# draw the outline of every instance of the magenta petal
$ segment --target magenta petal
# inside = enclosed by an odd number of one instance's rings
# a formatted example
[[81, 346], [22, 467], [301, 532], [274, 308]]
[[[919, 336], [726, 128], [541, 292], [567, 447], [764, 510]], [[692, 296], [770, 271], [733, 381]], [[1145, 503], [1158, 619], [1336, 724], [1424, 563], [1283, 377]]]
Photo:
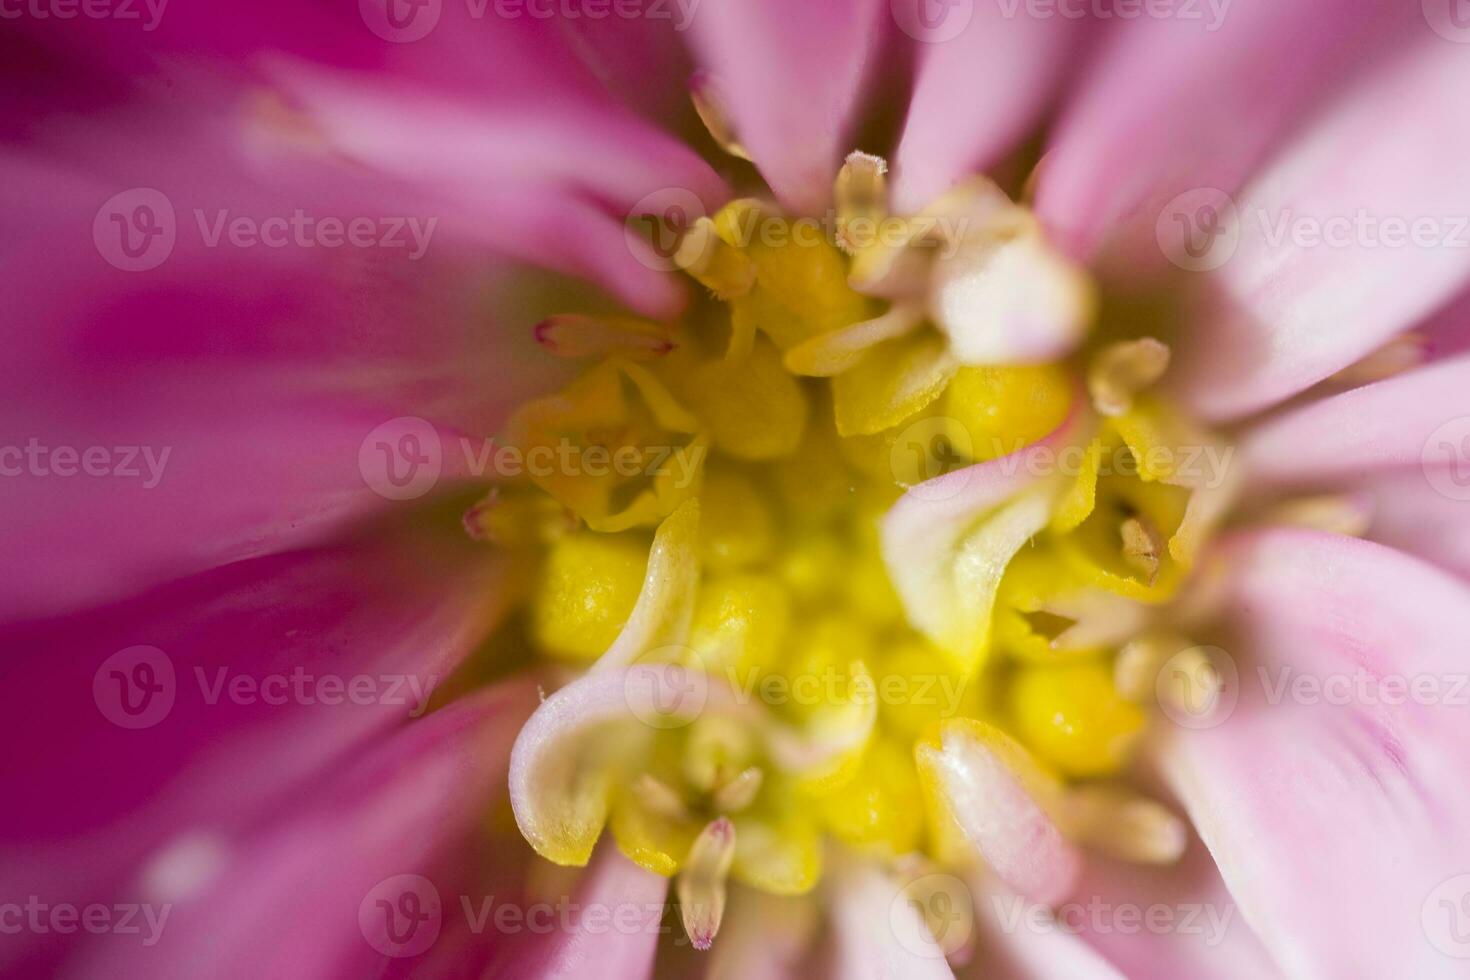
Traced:
[[[1470, 436], [1470, 421], [1455, 424], [1470, 415], [1470, 356], [1463, 355], [1293, 409], [1254, 427], [1245, 438], [1242, 448], [1253, 476], [1278, 482], [1334, 478], [1409, 467], [1451, 467], [1456, 459], [1464, 463], [1459, 441]], [[1449, 453], [1433, 443], [1436, 435], [1450, 447]], [[1453, 487], [1452, 476], [1445, 479]]]
[[1451, 939], [1435, 897], [1440, 886], [1470, 864], [1470, 795], [1464, 778], [1470, 721], [1462, 702], [1465, 673], [1464, 637], [1470, 634], [1470, 588], [1436, 569], [1377, 544], [1316, 532], [1278, 530], [1240, 535], [1223, 543], [1219, 557], [1228, 570], [1225, 607], [1238, 634], [1233, 658], [1239, 673], [1238, 703], [1227, 697], [1214, 715], [1173, 731], [1159, 752], [1164, 771], [1211, 851], [1242, 913], [1286, 972], [1306, 976], [1382, 975], [1459, 976], [1463, 966], [1444, 952]]
[[1470, 65], [1458, 47], [1434, 35], [1357, 82], [1331, 110], [1300, 136], [1235, 201], [1239, 239], [1233, 254], [1212, 275], [1213, 298], [1180, 350], [1176, 388], [1196, 410], [1213, 419], [1237, 418], [1288, 398], [1358, 360], [1435, 311], [1470, 281], [1470, 249], [1463, 246], [1466, 230], [1445, 206], [1470, 179], [1470, 123], [1454, 95], [1470, 82]]
[[[1081, 31], [1078, 21], [1062, 18], [1004, 17], [1004, 3], [976, 3], [969, 21], [956, 37], [941, 42], [916, 44], [919, 61], [910, 107], [894, 160], [893, 203], [896, 213], [915, 214], [966, 176], [992, 165], [1014, 148], [1045, 109], [1070, 70]], [[952, 5], [948, 15], [959, 19], [966, 6]]]
[[8, 802], [0, 819], [4, 892], [46, 892], [76, 902], [106, 898], [124, 873], [171, 837], [196, 831], [229, 836], [252, 824], [373, 734], [411, 721], [491, 626], [501, 610], [498, 568], [484, 551], [459, 537], [448, 514], [448, 541], [378, 531], [366, 542], [237, 563], [101, 610], [6, 628], [7, 681], [0, 696], [0, 735], [31, 747], [7, 764]]
[[[174, 906], [157, 942], [151, 946], [125, 935], [106, 936], [76, 964], [73, 976], [191, 977], [213, 962], [229, 977], [358, 977], [383, 973], [436, 976], [457, 974], [471, 962], [475, 951], [454, 963], [436, 963], [433, 953], [442, 933], [453, 939], [456, 927], [477, 909], [486, 880], [475, 875], [476, 859], [506, 860], [486, 852], [482, 829], [490, 804], [501, 794], [511, 738], [536, 699], [530, 683], [514, 682], [476, 694], [384, 742], [317, 793], [308, 794], [269, 826], [228, 841], [211, 875], [182, 894], [171, 894], [146, 880], [139, 890], [150, 901]], [[479, 937], [481, 957], [499, 940], [493, 933]]]
[[846, 143], [861, 84], [878, 41], [887, 27], [888, 5], [884, 0], [808, 0], [795, 4], [782, 0], [705, 0], [691, 24], [692, 42], [703, 66], [713, 74], [736, 135], [782, 203], [797, 213], [819, 214], [830, 199], [831, 187], [844, 154], [854, 148]]
[[1037, 208], [1044, 221], [1072, 254], [1086, 258], [1108, 237], [1138, 226], [1151, 238], [1158, 207], [1182, 191], [1209, 186], [1232, 193], [1309, 105], [1357, 61], [1398, 39], [1397, 22], [1410, 20], [1408, 8], [1349, 0], [1238, 0], [1228, 5], [1199, 5], [1196, 16], [1146, 16], [1117, 26], [1101, 47], [1096, 62], [1078, 82], [1076, 98], [1066, 109], [1050, 144], [1038, 189]]

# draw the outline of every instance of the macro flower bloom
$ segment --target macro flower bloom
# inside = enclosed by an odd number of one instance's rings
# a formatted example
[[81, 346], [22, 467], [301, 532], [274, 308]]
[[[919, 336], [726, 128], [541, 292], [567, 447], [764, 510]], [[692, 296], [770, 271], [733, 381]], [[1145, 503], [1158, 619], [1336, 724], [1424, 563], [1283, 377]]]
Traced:
[[7, 11], [5, 166], [9, 443], [0, 447], [6, 515], [4, 731], [11, 747], [0, 861], [0, 967], [18, 976], [861, 976], [1457, 976], [1470, 952], [1470, 795], [1463, 782], [1470, 624], [1470, 360], [1466, 360], [1470, 40], [1451, 3], [1273, 0], [1142, 4], [877, 0], [280, 4], [69, 8], [57, 0]]

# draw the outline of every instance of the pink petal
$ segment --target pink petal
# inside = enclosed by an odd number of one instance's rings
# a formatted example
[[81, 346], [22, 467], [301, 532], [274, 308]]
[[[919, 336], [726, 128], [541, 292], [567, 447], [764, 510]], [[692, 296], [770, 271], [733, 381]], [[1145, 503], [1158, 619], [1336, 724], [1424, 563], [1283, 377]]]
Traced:
[[1199, 5], [1196, 16], [1143, 17], [1115, 27], [1086, 75], [1078, 81], [1076, 100], [1067, 108], [1050, 143], [1038, 188], [1037, 209], [1064, 247], [1078, 257], [1087, 257], [1110, 235], [1143, 225], [1150, 239], [1158, 207], [1183, 190], [1208, 186], [1233, 192], [1309, 105], [1358, 61], [1388, 45], [1402, 33], [1387, 26], [1410, 17], [1407, 10], [1394, 14], [1395, 5], [1338, 0], [1325, 4], [1311, 0], [1237, 0], [1229, 5]]
[[738, 885], [733, 887], [720, 931], [709, 954], [709, 980], [799, 980], [806, 975], [815, 933], [823, 909], [815, 896], [775, 896]]
[[1028, 980], [1062, 975], [1077, 980], [1121, 980], [1124, 976], [1100, 953], [1078, 936], [1076, 924], [1066, 916], [1069, 905], [1063, 908], [1064, 917], [1058, 922], [1049, 907], [1017, 896], [995, 882], [977, 881], [974, 890], [975, 914], [981, 951], [971, 973], [960, 975], [991, 980]]
[[[964, 637], [976, 633], [976, 621], [965, 612], [976, 597], [972, 590], [957, 594], [955, 566], [961, 544], [978, 530], [985, 515], [1056, 472], [1057, 453], [1077, 437], [1083, 421], [1076, 411], [1071, 418], [1045, 439], [995, 460], [960, 469], [909, 489], [884, 517], [881, 530], [884, 558], [891, 578], [913, 624], [936, 641], [957, 648], [964, 645]], [[993, 555], [1001, 567], [993, 569], [995, 581], [1014, 552]], [[1017, 536], [1023, 532], [1028, 516], [1019, 512], [1014, 523]], [[1001, 545], [1012, 543], [1015, 536], [1006, 536]], [[988, 616], [988, 599], [983, 613]]]
[[819, 214], [830, 199], [832, 185], [844, 154], [854, 148], [847, 143], [861, 85], [882, 32], [887, 29], [887, 4], [881, 0], [811, 0], [796, 5], [781, 0], [705, 0], [692, 22], [691, 39], [702, 65], [714, 75], [736, 134], [783, 205], [799, 214]]
[[[9, 274], [33, 287], [16, 292], [0, 317], [8, 354], [0, 369], [15, 431], [0, 465], [23, 470], [0, 481], [5, 506], [28, 515], [1, 547], [12, 575], [0, 616], [39, 615], [130, 592], [203, 568], [313, 541], [353, 520], [405, 504], [375, 491], [367, 472], [375, 430], [394, 421], [442, 444], [441, 477], [423, 492], [475, 475], [459, 436], [476, 452], [517, 401], [543, 388], [565, 370], [534, 349], [529, 330], [543, 312], [507, 293], [511, 267], [431, 236], [419, 262], [390, 249], [235, 246], [202, 230], [231, 217], [372, 215], [433, 218], [355, 172], [304, 165], [278, 186], [267, 186], [237, 159], [228, 134], [191, 115], [129, 105], [108, 123], [65, 117], [47, 128], [34, 153], [0, 155], [0, 195], [9, 206], [8, 227], [26, 230], [1, 245]], [[89, 234], [110, 198], [137, 186], [155, 189], [171, 202], [178, 236], [156, 268], [131, 272], [114, 267], [110, 239]], [[90, 476], [77, 460], [62, 464], [73, 476], [53, 473], [51, 450], [103, 454]], [[39, 465], [14, 458], [32, 439], [47, 454]], [[159, 465], [150, 475], [145, 446]]]
[[545, 935], [523, 935], [496, 947], [485, 975], [524, 978], [531, 980], [577, 980], [592, 976], [614, 980], [643, 980], [650, 976], [660, 938], [667, 930], [661, 923], [669, 880], [635, 865], [610, 845], [604, 845], [571, 898], [574, 912], [569, 927], [560, 927]]
[[1096, 855], [1090, 856], [1081, 882], [1065, 910], [1080, 927], [1077, 935], [1108, 958], [1124, 976], [1186, 976], [1200, 980], [1232, 980], [1239, 977], [1269, 978], [1280, 974], [1223, 883], [1212, 858], [1198, 838], [1191, 838], [1188, 850], [1178, 864], [1162, 867], [1128, 864]]
[[825, 875], [829, 898], [832, 936], [833, 975], [848, 980], [952, 980], [954, 974], [901, 883], [888, 875], [879, 866], [851, 856], [834, 863]]
[[1372, 539], [1436, 564], [1470, 581], [1470, 492], [1470, 488], [1451, 483], [1447, 486], [1458, 491], [1454, 496], [1446, 492], [1445, 484], [1437, 488], [1420, 469], [1375, 475], [1351, 485], [1366, 492], [1372, 502], [1372, 518], [1368, 533]]
[[1470, 356], [1463, 355], [1290, 410], [1250, 430], [1242, 447], [1253, 477], [1277, 481], [1337, 478], [1396, 468], [1444, 465], [1445, 454], [1432, 442], [1436, 432], [1451, 448], [1449, 459], [1460, 458], [1459, 439], [1470, 436], [1470, 421], [1456, 428], [1455, 420], [1470, 416]]
[[[1212, 277], [1213, 298], [1181, 350], [1177, 389], [1200, 412], [1212, 419], [1235, 418], [1285, 399], [1361, 358], [1435, 310], [1459, 291], [1470, 275], [1470, 248], [1452, 244], [1466, 232], [1445, 205], [1470, 178], [1470, 125], [1455, 95], [1470, 79], [1470, 66], [1457, 46], [1435, 35], [1357, 81], [1351, 90], [1242, 193], [1236, 204], [1240, 237], [1236, 252]], [[1418, 220], [1431, 223], [1416, 245], [1407, 230]], [[1301, 229], [1323, 229], [1331, 239], [1298, 239]], [[1377, 224], [1391, 219], [1404, 224], [1398, 231]]]
[[[121, 874], [171, 837], [198, 828], [229, 835], [259, 819], [366, 738], [417, 717], [464, 656], [481, 641], [501, 611], [498, 566], [484, 551], [461, 539], [450, 512], [441, 539], [380, 529], [361, 542], [240, 562], [108, 608], [7, 628], [8, 673], [0, 713], [0, 733], [31, 747], [7, 765], [12, 793], [0, 822], [6, 892], [39, 891], [78, 900], [104, 898]], [[138, 683], [160, 689], [149, 697]]]
[[[1447, 932], [1436, 941], [1430, 926], [1443, 922], [1443, 910], [1434, 905], [1436, 889], [1470, 863], [1470, 796], [1463, 779], [1468, 716], [1452, 695], [1465, 670], [1463, 639], [1470, 630], [1470, 589], [1452, 577], [1380, 545], [1318, 532], [1276, 530], [1236, 536], [1223, 544], [1220, 557], [1229, 570], [1226, 608], [1238, 633], [1239, 704], [1212, 728], [1180, 729], [1162, 741], [1158, 756], [1243, 913], [1287, 974], [1316, 976], [1375, 975], [1404, 971], [1415, 976], [1460, 975], [1459, 962], [1444, 953]], [[1405, 694], [1411, 682], [1433, 686], [1429, 696]], [[1316, 692], [1293, 686], [1303, 677], [1326, 685]]]
[[[481, 692], [400, 733], [266, 827], [229, 840], [215, 873], [180, 895], [149, 889], [147, 880], [133, 890], [146, 901], [174, 906], [157, 942], [150, 946], [129, 935], [106, 936], [76, 963], [72, 976], [147, 977], [196, 977], [203, 963], [222, 964], [226, 975], [344, 977], [411, 971], [416, 975], [447, 975], [449, 963], [427, 971], [439, 934], [467, 915], [459, 896], [468, 896], [473, 910], [487, 881], [474, 872], [488, 860], [507, 868], [506, 858], [486, 848], [481, 829], [487, 810], [501, 790], [511, 738], [535, 701], [531, 685], [518, 682]], [[396, 917], [410, 891], [417, 902], [418, 922]], [[500, 940], [493, 933], [479, 942], [482, 956]], [[395, 924], [387, 923], [388, 908], [394, 909]]]
[[[957, 24], [969, 9], [971, 18], [954, 38], [917, 45], [919, 64], [910, 106], [894, 161], [892, 196], [896, 213], [915, 214], [964, 177], [992, 165], [1017, 145], [1047, 106], [1075, 63], [1072, 55], [1080, 37], [1078, 21], [1062, 18], [1004, 17], [1004, 3], [983, 3], [968, 7], [956, 4], [945, 8]], [[906, 8], [915, 5], [906, 2], [894, 6]]]
[[1046, 905], [1058, 904], [1072, 893], [1082, 868], [1082, 854], [1062, 832], [1037, 796], [1037, 786], [1029, 784], [997, 747], [953, 725], [943, 730], [943, 748], [927, 754], [935, 776], [961, 832], [1002, 882], [1024, 898]]

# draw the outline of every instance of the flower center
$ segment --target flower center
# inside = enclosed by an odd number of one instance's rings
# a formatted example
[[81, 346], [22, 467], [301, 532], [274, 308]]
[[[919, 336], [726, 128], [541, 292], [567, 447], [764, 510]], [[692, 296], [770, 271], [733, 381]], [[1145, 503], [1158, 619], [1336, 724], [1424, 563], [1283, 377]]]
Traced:
[[[1152, 611], [1175, 596], [1220, 505], [1184, 463], [1189, 448], [1214, 445], [1151, 390], [1168, 365], [1168, 348], [1148, 337], [1086, 347], [1094, 305], [1087, 277], [1048, 248], [1032, 215], [982, 178], [959, 188], [922, 215], [895, 220], [887, 212], [883, 160], [855, 153], [839, 173], [831, 232], [748, 198], [683, 228], [675, 262], [710, 292], [677, 325], [582, 314], [552, 317], [535, 331], [549, 353], [588, 360], [588, 369], [563, 392], [521, 407], [509, 437], [526, 459], [526, 480], [501, 486], [465, 517], [471, 533], [508, 551], [528, 584], [524, 630], [541, 657], [579, 672], [660, 670], [652, 699], [588, 720], [516, 812], [523, 832], [544, 858], [582, 864], [605, 823], [623, 854], [657, 873], [675, 875], [687, 931], [703, 947], [718, 929], [727, 877], [775, 894], [800, 894], [818, 883], [828, 839], [890, 863], [960, 860], [951, 812], [957, 791], [947, 752], [989, 753], [1068, 837], [1137, 861], [1173, 861], [1183, 844], [1180, 823], [1165, 810], [1118, 787], [1069, 782], [1117, 777], [1146, 721], [1147, 667], [1180, 649], [1147, 628]], [[989, 461], [1017, 490], [968, 507], [973, 464]]]

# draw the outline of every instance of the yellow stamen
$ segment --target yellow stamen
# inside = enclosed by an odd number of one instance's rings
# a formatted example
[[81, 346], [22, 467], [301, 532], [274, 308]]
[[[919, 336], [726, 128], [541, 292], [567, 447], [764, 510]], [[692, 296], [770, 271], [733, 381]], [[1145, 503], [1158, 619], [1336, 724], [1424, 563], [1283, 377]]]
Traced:
[[1166, 371], [1170, 360], [1169, 347], [1152, 338], [1142, 339], [1112, 344], [1105, 348], [1094, 358], [1088, 373], [1088, 386], [1095, 408], [1105, 416], [1116, 417], [1126, 414], [1132, 406], [1134, 395], [1158, 381]]
[[726, 879], [735, 855], [735, 827], [726, 817], [720, 817], [709, 824], [695, 841], [677, 881], [677, 892], [683, 924], [695, 948], [699, 950], [709, 950], [723, 917], [726, 897]]

